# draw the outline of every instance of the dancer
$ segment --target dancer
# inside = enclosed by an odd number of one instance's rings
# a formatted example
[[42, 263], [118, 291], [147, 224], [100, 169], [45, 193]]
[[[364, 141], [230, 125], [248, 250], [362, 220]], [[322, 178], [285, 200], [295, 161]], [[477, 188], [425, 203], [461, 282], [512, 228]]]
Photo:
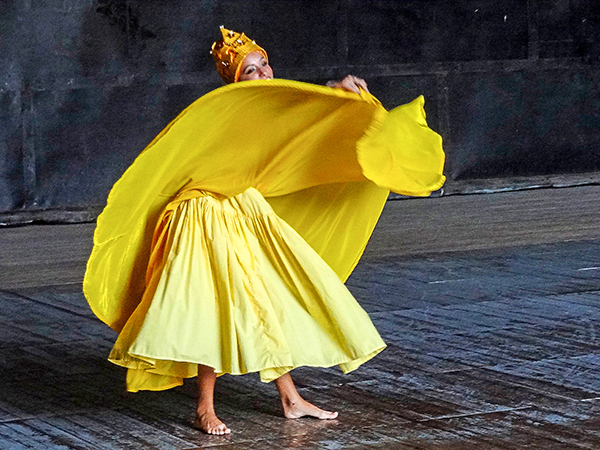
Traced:
[[[199, 393], [195, 426], [208, 434], [227, 434], [232, 431], [217, 417], [214, 406], [214, 386], [218, 375], [258, 372], [263, 382], [274, 381], [281, 398], [284, 417], [291, 419], [307, 416], [334, 420], [339, 413], [324, 410], [304, 400], [297, 391], [289, 372], [299, 366], [327, 367], [337, 365], [346, 373], [353, 370], [386, 347], [367, 315], [343, 284], [362, 252], [387, 196], [387, 187], [375, 184], [363, 173], [374, 170], [365, 156], [361, 167], [355, 154], [358, 143], [378, 149], [381, 133], [372, 132], [374, 117], [382, 114], [382, 108], [369, 94], [365, 81], [350, 75], [330, 88], [274, 80], [266, 51], [244, 35], [222, 28], [223, 38], [213, 44], [212, 52], [219, 74], [227, 83], [245, 85], [242, 89], [221, 89], [232, 102], [210, 93], [193, 105], [160, 134], [117, 183], [99, 220], [83, 290], [97, 316], [120, 332], [108, 359], [127, 368], [128, 391], [167, 389], [182, 384], [182, 379], [197, 376]], [[419, 166], [416, 195], [423, 195], [443, 185], [441, 139], [429, 130], [430, 147], [430, 161], [418, 155], [421, 166], [435, 165], [427, 181], [427, 169]], [[332, 119], [331, 105], [337, 105], [340, 114], [359, 122], [346, 128]], [[271, 117], [285, 115], [293, 110], [284, 130]], [[167, 153], [185, 155], [188, 161], [169, 162]], [[357, 107], [369, 112], [364, 119], [355, 119]], [[332, 154], [321, 154], [324, 142], [330, 144]], [[415, 125], [415, 133], [423, 133], [422, 124]], [[194, 114], [200, 114], [206, 120], [196, 122]], [[222, 127], [211, 141], [214, 127]], [[147, 233], [155, 228], [150, 244]], [[290, 139], [286, 132], [301, 138]], [[275, 111], [271, 104], [282, 105]]]

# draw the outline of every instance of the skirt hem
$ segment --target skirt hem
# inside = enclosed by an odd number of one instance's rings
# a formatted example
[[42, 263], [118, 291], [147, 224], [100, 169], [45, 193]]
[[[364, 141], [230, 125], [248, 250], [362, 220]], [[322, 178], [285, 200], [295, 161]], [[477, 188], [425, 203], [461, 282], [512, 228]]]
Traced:
[[[265, 366], [257, 369], [241, 370], [215, 370], [218, 377], [227, 374], [234, 376], [238, 376], [253, 373], [258, 373], [262, 382], [268, 383], [293, 370], [302, 367], [329, 368], [337, 365], [345, 375], [355, 370], [363, 364], [374, 357], [386, 348], [385, 343], [374, 350], [356, 358], [340, 360], [329, 363], [300, 363], [291, 365]], [[132, 392], [136, 392], [140, 390], [149, 390], [153, 391], [166, 390], [181, 385], [184, 378], [193, 378], [198, 374], [188, 371], [176, 375], [168, 372], [162, 372], [154, 365], [146, 361], [136, 360], [138, 355], [127, 358], [109, 358], [110, 362], [133, 371], [141, 371], [159, 376], [167, 381], [158, 385], [130, 390], [129, 379], [127, 390]], [[155, 360], [159, 361], [172, 362], [184, 364], [200, 364], [213, 367], [211, 364], [206, 364], [202, 362], [188, 361]]]

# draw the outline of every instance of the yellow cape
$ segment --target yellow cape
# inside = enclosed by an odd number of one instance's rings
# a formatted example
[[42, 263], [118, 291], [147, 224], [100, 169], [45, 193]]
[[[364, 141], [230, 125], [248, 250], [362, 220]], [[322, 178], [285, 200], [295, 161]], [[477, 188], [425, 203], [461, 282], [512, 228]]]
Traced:
[[388, 113], [370, 93], [359, 95], [332, 88], [285, 80], [238, 82], [215, 90], [195, 101], [165, 128], [138, 157], [111, 190], [104, 210], [98, 219], [94, 237], [94, 247], [88, 263], [84, 281], [84, 292], [94, 313], [112, 328], [119, 331], [138, 304], [144, 291], [152, 237], [158, 219], [165, 206], [186, 186], [232, 197], [253, 186], [269, 201], [278, 215], [290, 224], [323, 258], [344, 281], [357, 263], [376, 224], [389, 191], [416, 196], [426, 196], [443, 185], [445, 178], [442, 173], [444, 162], [441, 137], [426, 126], [423, 96]]

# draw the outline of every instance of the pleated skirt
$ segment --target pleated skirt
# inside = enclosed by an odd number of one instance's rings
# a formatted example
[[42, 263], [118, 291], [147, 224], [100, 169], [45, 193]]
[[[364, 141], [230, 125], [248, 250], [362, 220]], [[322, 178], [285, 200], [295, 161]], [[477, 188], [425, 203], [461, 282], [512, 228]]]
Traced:
[[322, 259], [290, 226], [277, 216], [259, 192], [252, 188], [232, 198], [219, 197], [208, 192], [179, 204], [170, 219], [167, 238], [161, 242], [160, 261], [149, 274], [146, 290], [141, 302], [122, 330], [109, 356], [110, 361], [128, 368], [127, 387], [129, 391], [166, 389], [182, 384], [183, 378], [196, 376], [198, 363], [212, 367], [218, 375], [258, 372], [262, 381], [269, 382], [299, 366], [327, 367], [338, 365], [344, 373], [351, 371], [383, 350], [385, 345], [369, 317], [336, 275]]

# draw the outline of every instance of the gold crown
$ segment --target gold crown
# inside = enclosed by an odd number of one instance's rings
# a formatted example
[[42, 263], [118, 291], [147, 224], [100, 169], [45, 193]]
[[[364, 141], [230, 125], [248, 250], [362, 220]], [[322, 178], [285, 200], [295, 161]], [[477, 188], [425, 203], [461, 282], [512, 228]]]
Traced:
[[221, 26], [222, 39], [213, 43], [210, 52], [215, 61], [217, 70], [220, 76], [228, 83], [237, 82], [240, 75], [243, 60], [251, 52], [258, 51], [268, 60], [266, 51], [243, 33], [239, 33], [225, 28]]

